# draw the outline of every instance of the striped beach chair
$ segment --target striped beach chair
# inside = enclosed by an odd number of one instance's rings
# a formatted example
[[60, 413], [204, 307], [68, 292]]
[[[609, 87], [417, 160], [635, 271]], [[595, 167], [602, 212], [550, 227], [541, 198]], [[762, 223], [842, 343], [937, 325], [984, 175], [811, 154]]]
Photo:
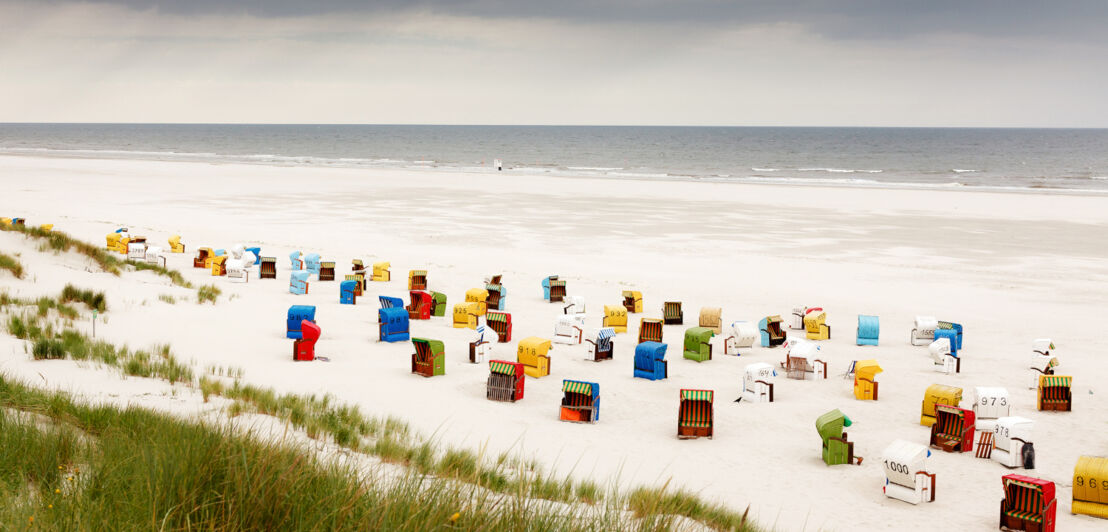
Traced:
[[584, 423], [591, 423], [599, 420], [599, 384], [592, 382], [569, 380], [563, 380], [563, 396], [561, 403], [559, 419], [565, 421]]
[[443, 342], [435, 340], [420, 338], [412, 338], [411, 340], [415, 349], [415, 353], [411, 357], [412, 373], [420, 375], [424, 377], [431, 377], [445, 374], [445, 351]]
[[1038, 389], [1038, 410], [1055, 411], [1072, 411], [1072, 376], [1040, 375]]
[[506, 303], [506, 289], [503, 285], [499, 283], [500, 275], [492, 277], [497, 281], [488, 283], [485, 288], [487, 290], [488, 294], [486, 301], [488, 311], [489, 310], [504, 310]]
[[614, 346], [613, 340], [616, 333], [611, 327], [599, 329], [595, 340], [589, 338], [585, 340], [593, 345], [593, 361], [597, 362], [605, 360], [610, 360], [613, 358]]
[[936, 422], [931, 426], [930, 445], [941, 449], [947, 452], [968, 452], [973, 450], [975, 427], [975, 416], [972, 410], [964, 409], [947, 405], [936, 405]]
[[551, 280], [549, 284], [549, 300], [551, 303], [562, 302], [566, 295], [566, 281], [562, 280]]
[[665, 324], [675, 324], [679, 325], [683, 324], [683, 314], [681, 302], [675, 301], [666, 301], [663, 306], [663, 320]]
[[524, 397], [525, 373], [523, 364], [516, 362], [511, 362], [500, 360], [491, 360], [490, 365], [490, 372], [487, 382], [487, 400], [503, 402], [514, 402], [520, 400]]
[[677, 435], [679, 439], [687, 439], [705, 437], [711, 439], [713, 435], [713, 424], [714, 392], [710, 390], [680, 389], [680, 400]]
[[410, 270], [408, 282], [408, 290], [427, 290], [427, 270]]
[[542, 280], [543, 296], [545, 301], [550, 301], [551, 289], [551, 284], [559, 279], [559, 275], [552, 275]]
[[639, 330], [638, 343], [649, 342], [663, 342], [663, 321], [659, 319], [645, 318], [641, 318]]
[[510, 313], [497, 311], [489, 311], [486, 315], [486, 324], [495, 331], [498, 337], [496, 341], [500, 343], [506, 343], [511, 341], [512, 327], [512, 316]]
[[1041, 532], [1054, 532], [1057, 506], [1055, 495], [1055, 486], [1053, 482], [1021, 475], [1011, 474], [1002, 477], [1004, 492], [1004, 498], [1000, 506], [1000, 525], [1001, 529]]
[[319, 264], [318, 281], [335, 281], [335, 262], [331, 261], [321, 261]]
[[758, 326], [759, 327], [761, 342], [761, 347], [775, 347], [784, 344], [786, 337], [785, 333], [782, 329], [783, 321], [780, 315], [774, 315], [761, 319]]

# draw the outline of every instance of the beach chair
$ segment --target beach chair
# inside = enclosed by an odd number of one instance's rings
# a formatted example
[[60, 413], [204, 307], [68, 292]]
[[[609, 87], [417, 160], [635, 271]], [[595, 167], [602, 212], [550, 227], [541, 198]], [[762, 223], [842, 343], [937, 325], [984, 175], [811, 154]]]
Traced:
[[1002, 477], [1004, 497], [1000, 505], [999, 517], [1001, 530], [1037, 532], [1054, 532], [1057, 508], [1054, 482], [1016, 474], [1009, 474]]
[[517, 349], [517, 361], [524, 365], [524, 371], [529, 377], [539, 378], [550, 374], [551, 368], [551, 360], [547, 353], [551, 347], [551, 342], [542, 338], [532, 336], [519, 341]]
[[858, 324], [856, 334], [856, 345], [863, 346], [861, 345], [877, 346], [879, 342], [879, 317], [866, 315], [858, 315]]
[[469, 362], [474, 364], [483, 362], [487, 356], [491, 356], [492, 352], [492, 347], [497, 341], [497, 335], [495, 331], [486, 325], [481, 325], [476, 328], [477, 338], [469, 344]]
[[335, 262], [321, 261], [319, 264], [318, 281], [335, 281]]
[[818, 417], [815, 424], [816, 429], [822, 440], [822, 458], [827, 466], [844, 464], [851, 465], [861, 464], [862, 458], [854, 456], [854, 443], [849, 441], [847, 433], [843, 429], [852, 425], [851, 419], [837, 409], [835, 409]]
[[744, 371], [742, 399], [753, 403], [768, 402], [774, 402], [774, 385], [777, 374], [770, 364], [760, 362], [749, 364], [745, 367]]
[[490, 372], [487, 382], [487, 399], [492, 401], [509, 402], [514, 402], [522, 399], [524, 395], [525, 373], [523, 364], [516, 362], [511, 362], [500, 360], [491, 360], [490, 365]]
[[427, 270], [410, 270], [408, 280], [408, 290], [427, 290]]
[[960, 358], [956, 354], [951, 352], [951, 345], [950, 338], [944, 337], [936, 340], [931, 343], [928, 348], [931, 357], [935, 366], [934, 370], [947, 374], [956, 373], [960, 373]]
[[564, 315], [556, 317], [554, 332], [553, 342], [563, 344], [581, 344], [583, 341], [584, 318], [576, 315]]
[[1032, 434], [1034, 425], [1032, 420], [1020, 417], [1006, 416], [996, 419], [993, 425], [991, 459], [1008, 468], [1019, 468], [1034, 469], [1034, 451]]
[[345, 280], [340, 283], [340, 304], [356, 305], [358, 282], [354, 280]]
[[486, 315], [486, 323], [497, 335], [496, 341], [500, 343], [506, 343], [511, 341], [512, 327], [512, 317], [510, 313], [497, 311], [489, 311]]
[[432, 291], [431, 293], [432, 299], [432, 304], [431, 315], [437, 317], [444, 317], [447, 310], [447, 299], [446, 294]]
[[147, 245], [145, 241], [132, 241], [128, 243], [127, 258], [129, 260], [144, 261], [146, 257]]
[[[351, 259], [351, 274], [359, 274], [365, 277], [371, 275], [371, 272], [368, 272], [365, 266], [363, 261], [360, 259]], [[365, 289], [365, 286], [362, 287]]]
[[668, 301], [663, 303], [663, 320], [666, 325], [672, 324], [683, 325], [683, 314], [681, 302], [673, 301]]
[[1080, 456], [1075, 465], [1072, 487], [1072, 500], [1071, 509], [1072, 513], [1108, 519], [1108, 488], [1104, 487], [1108, 480], [1108, 458], [1091, 456]]
[[957, 406], [961, 403], [962, 397], [962, 388], [936, 384], [932, 384], [926, 389], [921, 409], [921, 414], [920, 425], [930, 427], [936, 422], [936, 405], [943, 404], [953, 406]]
[[245, 283], [249, 281], [249, 267], [243, 259], [233, 259], [226, 261], [226, 275], [231, 282]]
[[782, 328], [782, 319], [778, 314], [761, 319], [758, 326], [760, 333], [761, 347], [775, 347], [784, 344], [786, 336]]
[[663, 323], [661, 319], [641, 318], [639, 330], [638, 343], [641, 343], [649, 341], [654, 342], [663, 342]]
[[290, 274], [290, 285], [289, 290], [291, 294], [303, 295], [307, 294], [309, 289], [309, 280], [310, 272], [303, 270], [293, 271]]
[[315, 322], [316, 307], [307, 305], [294, 305], [289, 307], [287, 314], [286, 338], [291, 339], [297, 339], [302, 338], [302, 332], [301, 325], [303, 321]]
[[455, 304], [453, 311], [453, 328], [466, 328], [475, 329], [479, 324], [478, 304], [473, 302]]
[[931, 452], [927, 447], [917, 443], [898, 439], [889, 445], [882, 454], [885, 476], [883, 491], [887, 497], [914, 504], [935, 501], [936, 474], [929, 471], [928, 462]]
[[668, 370], [665, 356], [667, 345], [659, 342], [644, 342], [637, 345], [635, 349], [634, 370], [633, 376], [636, 378], [644, 378], [650, 380], [660, 380], [668, 378]]
[[712, 439], [713, 435], [714, 409], [714, 392], [710, 390], [681, 389], [677, 429], [677, 435], [679, 439], [691, 439], [705, 437]]
[[705, 307], [700, 309], [699, 320], [699, 326], [712, 329], [713, 333], [717, 335], [722, 334], [721, 308], [717, 307]]
[[210, 270], [212, 276], [223, 276], [227, 274], [227, 269], [226, 264], [229, 257], [226, 255], [212, 257]]
[[1039, 378], [1037, 404], [1039, 411], [1072, 411], [1072, 376], [1042, 375]]
[[304, 256], [304, 261], [305, 269], [311, 273], [318, 276], [320, 273], [322, 264], [320, 254], [312, 253]]
[[933, 343], [937, 341], [946, 340], [949, 342], [949, 349], [950, 355], [957, 358], [959, 355], [959, 349], [957, 337], [959, 336], [958, 330], [950, 329], [944, 329], [940, 328], [935, 331]]
[[[485, 289], [488, 294], [486, 301], [486, 306], [488, 310], [504, 310], [506, 305], [506, 288], [502, 285], [498, 283], [487, 283]], [[500, 276], [495, 276], [498, 280]]]
[[[244, 251], [244, 262], [246, 262], [247, 266], [260, 264], [260, 259], [261, 247], [247, 247]], [[245, 255], [248, 253], [254, 258], [253, 263], [247, 260], [248, 255]]]
[[372, 275], [370, 280], [376, 282], [387, 282], [391, 281], [391, 270], [390, 272], [391, 262], [377, 262], [372, 265]]
[[642, 296], [640, 291], [628, 291], [622, 291], [623, 301], [623, 305], [626, 309], [628, 313], [641, 313], [643, 306]]
[[552, 282], [559, 279], [559, 275], [552, 275], [542, 280], [543, 296], [545, 300], [550, 301], [550, 287]]
[[616, 333], [625, 333], [627, 330], [627, 310], [619, 306], [612, 306], [604, 305], [604, 316], [601, 323], [605, 327], [609, 327], [614, 329]]
[[934, 341], [935, 330], [938, 329], [938, 320], [931, 316], [916, 316], [910, 338], [911, 345], [927, 345]]
[[409, 292], [411, 304], [404, 308], [408, 310], [410, 319], [419, 320], [426, 320], [430, 319], [432, 303], [431, 293], [421, 290], [413, 290]]
[[146, 263], [160, 266], [164, 268], [167, 264], [167, 258], [166, 253], [161, 247], [155, 246], [151, 246], [146, 249], [145, 258]]
[[562, 302], [566, 295], [566, 281], [557, 279], [549, 281], [549, 300], [551, 303]]
[[854, 366], [854, 395], [857, 400], [878, 400], [878, 382], [876, 382], [876, 374], [884, 371], [874, 359], [857, 361]]
[[747, 321], [737, 321], [731, 323], [731, 335], [725, 338], [724, 345], [724, 355], [740, 355], [739, 350], [745, 348], [751, 348], [759, 335], [757, 328], [751, 323]]
[[415, 350], [411, 357], [411, 373], [427, 377], [431, 377], [445, 374], [445, 353], [443, 341], [420, 338], [412, 338], [411, 340]]
[[408, 311], [402, 307], [398, 307], [380, 308], [378, 311], [379, 341], [391, 342], [405, 341], [409, 341], [409, 316]]
[[315, 345], [321, 334], [321, 330], [319, 326], [312, 321], [304, 320], [301, 322], [302, 337], [294, 340], [293, 349], [293, 357], [294, 361], [313, 361], [315, 358]]
[[947, 452], [968, 452], [973, 450], [975, 430], [975, 417], [972, 410], [941, 404], [935, 406], [936, 416], [936, 422], [932, 424], [929, 443], [933, 447], [941, 449]]
[[563, 301], [563, 314], [568, 315], [577, 315], [584, 316], [586, 313], [586, 305], [584, 296], [579, 296], [573, 295], [571, 296], [566, 296]]
[[213, 256], [211, 248], [204, 247], [197, 250], [197, 254], [193, 260], [193, 268], [210, 268], [210, 258]]
[[686, 330], [684, 337], [684, 349], [683, 358], [699, 362], [710, 361], [712, 357], [712, 347], [710, 340], [715, 334], [711, 328], [705, 327], [694, 327]]
[[987, 387], [979, 386], [974, 388], [974, 401], [972, 406], [975, 416], [975, 424], [978, 431], [993, 432], [997, 419], [1010, 415], [1010, 407], [1009, 394], [1006, 388], [1000, 387]]
[[302, 253], [299, 251], [294, 251], [289, 254], [290, 262], [290, 269], [294, 271], [302, 270], [306, 269], [302, 257]]
[[794, 307], [789, 317], [789, 321], [787, 325], [788, 329], [799, 330], [804, 329], [804, 318], [807, 311], [807, 307]]
[[106, 243], [105, 248], [109, 251], [117, 251], [121, 241], [122, 237], [120, 233], [114, 232], [106, 235]]
[[54, 224], [41, 224], [39, 228], [46, 232], [51, 232], [54, 226]]
[[828, 362], [816, 357], [820, 355], [820, 347], [812, 342], [804, 340], [791, 340], [786, 346], [786, 359], [781, 365], [786, 371], [787, 378], [797, 380], [826, 380], [828, 373]]
[[615, 330], [609, 327], [599, 329], [595, 339], [587, 339], [585, 340], [593, 345], [593, 361], [596, 362], [613, 359], [614, 347], [613, 339], [615, 335]]
[[937, 323], [936, 335], [934, 338], [938, 338], [941, 331], [949, 331], [940, 334], [943, 336], [952, 337], [952, 351], [958, 351], [963, 349], [963, 327], [961, 324], [939, 320]]
[[261, 257], [259, 268], [259, 279], [276, 279], [277, 275], [276, 261], [276, 257]]
[[181, 235], [172, 235], [168, 240], [169, 252], [174, 253], [185, 253], [185, 245], [181, 241]]
[[565, 421], [584, 423], [592, 423], [599, 420], [599, 385], [593, 382], [570, 380], [563, 380], [563, 396], [561, 403], [559, 419]]
[[483, 316], [487, 313], [488, 307], [487, 303], [488, 297], [488, 290], [480, 288], [474, 288], [466, 291], [465, 298], [465, 302], [470, 303], [475, 303], [478, 315], [479, 316]]
[[820, 309], [812, 309], [805, 315], [804, 322], [807, 340], [823, 340], [830, 339], [831, 335], [831, 331], [830, 326], [826, 324], [826, 313]]
[[1059, 364], [1058, 359], [1053, 355], [1054, 345], [1050, 339], [1036, 339], [1033, 343], [1029, 368], [1030, 374], [1029, 389], [1036, 389], [1041, 375], [1055, 375], [1055, 369]]

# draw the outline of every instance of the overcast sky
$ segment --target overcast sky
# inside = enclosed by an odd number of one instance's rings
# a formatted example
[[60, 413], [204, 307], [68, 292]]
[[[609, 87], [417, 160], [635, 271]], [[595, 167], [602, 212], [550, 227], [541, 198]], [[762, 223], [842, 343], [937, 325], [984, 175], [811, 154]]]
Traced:
[[113, 0], [84, 2], [0, 0], [0, 121], [103, 122], [389, 123], [992, 126], [1108, 127], [1108, 0], [753, 0], [383, 0]]

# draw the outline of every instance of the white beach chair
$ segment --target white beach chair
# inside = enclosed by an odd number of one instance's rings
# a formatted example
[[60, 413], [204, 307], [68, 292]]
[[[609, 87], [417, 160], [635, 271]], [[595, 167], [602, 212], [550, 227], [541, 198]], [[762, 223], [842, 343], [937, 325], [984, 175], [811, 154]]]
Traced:
[[975, 427], [977, 431], [994, 432], [997, 419], [1010, 416], [1010, 401], [1007, 389], [1002, 387], [980, 387], [975, 387], [975, 397], [973, 405], [973, 410], [975, 414]]
[[473, 348], [473, 356], [471, 360], [472, 363], [481, 363], [487, 358], [491, 358], [494, 344], [498, 342], [498, 334], [490, 327], [486, 325], [481, 325], [476, 328], [477, 337], [472, 344]]
[[1058, 360], [1053, 354], [1055, 347], [1052, 340], [1044, 338], [1034, 340], [1030, 357], [1028, 389], [1038, 389], [1039, 375], [1049, 374], [1053, 374], [1054, 368], [1059, 364]]
[[910, 341], [912, 345], [929, 345], [934, 339], [935, 330], [938, 328], [938, 319], [932, 316], [916, 316], [914, 327], [911, 332]]
[[774, 401], [774, 387], [776, 372], [770, 364], [764, 363], [754, 363], [746, 366], [744, 372], [742, 399], [756, 403]]
[[798, 330], [804, 329], [804, 318], [806, 314], [806, 307], [794, 307], [791, 314], [787, 325], [789, 329]]
[[234, 245], [231, 249], [231, 259], [241, 259], [245, 249], [245, 246], [240, 243]]
[[829, 365], [828, 361], [821, 351], [821, 347], [817, 343], [800, 338], [788, 338], [784, 345], [786, 352], [786, 361], [793, 359], [803, 359], [803, 370], [799, 375], [797, 371], [789, 371], [789, 363], [781, 363], [787, 371], [789, 378], [800, 378], [804, 380], [821, 380], [826, 378]]
[[230, 282], [245, 283], [249, 281], [249, 268], [243, 259], [239, 258], [240, 259], [227, 259], [226, 266], [227, 277]]
[[164, 267], [166, 266], [166, 255], [163, 249], [157, 246], [150, 246], [146, 248], [145, 258], [145, 262]]
[[584, 316], [586, 312], [585, 300], [584, 296], [565, 296], [563, 300], [564, 305], [563, 312], [566, 315], [577, 315]]
[[724, 341], [724, 354], [731, 355], [739, 355], [739, 349], [752, 348], [759, 335], [759, 331], [754, 323], [747, 321], [736, 321], [731, 324], [732, 334], [726, 337]]
[[584, 316], [580, 315], [565, 315], [557, 317], [554, 333], [553, 342], [563, 344], [581, 344], [583, 340]]
[[952, 355], [951, 351], [949, 338], [940, 338], [930, 343], [928, 348], [931, 357], [935, 365], [935, 370], [947, 374], [960, 373], [960, 359]]
[[1005, 416], [996, 420], [994, 431], [994, 446], [990, 458], [1009, 468], [1034, 466], [1034, 455], [1032, 437], [1034, 422], [1029, 419], [1014, 416], [1010, 417]]
[[928, 459], [932, 453], [927, 447], [921, 444], [898, 439], [891, 443], [883, 452], [882, 461], [886, 477], [883, 491], [887, 497], [914, 504], [925, 502], [934, 502], [936, 475], [928, 471]]
[[128, 260], [133, 260], [144, 261], [146, 258], [147, 244], [144, 242], [132, 242], [128, 244], [127, 255]]

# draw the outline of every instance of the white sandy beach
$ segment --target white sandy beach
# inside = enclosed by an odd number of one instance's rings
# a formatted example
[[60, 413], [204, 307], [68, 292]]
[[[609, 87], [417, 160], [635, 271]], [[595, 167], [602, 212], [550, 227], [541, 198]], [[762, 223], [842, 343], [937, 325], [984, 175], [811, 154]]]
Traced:
[[[195, 284], [214, 283], [224, 291], [217, 305], [165, 304], [157, 295], [195, 296], [151, 274], [117, 277], [93, 271], [77, 258], [26, 261], [30, 276], [22, 282], [0, 272], [0, 287], [20, 296], [56, 294], [66, 282], [107, 292], [109, 310], [96, 335], [135, 347], [169, 343], [182, 361], [242, 368], [246, 382], [298, 393], [330, 394], [371, 414], [396, 416], [450, 444], [532, 455], [557, 471], [634, 486], [668, 481], [729, 505], [778, 530], [995, 530], [1003, 475], [1013, 472], [992, 461], [934, 450], [930, 465], [938, 474], [937, 501], [917, 507], [884, 497], [880, 452], [896, 438], [927, 444], [929, 430], [918, 423], [924, 389], [933, 382], [963, 387], [964, 407], [972, 403], [974, 386], [1007, 386], [1017, 415], [1035, 420], [1036, 476], [1057, 483], [1059, 530], [1104, 530], [1106, 521], [1070, 514], [1071, 480], [1078, 455], [1108, 456], [1108, 340], [1099, 326], [1108, 291], [1108, 198], [1083, 196], [640, 181], [460, 173], [0, 156], [0, 215], [25, 217], [102, 246], [104, 235], [121, 226], [161, 247], [171, 234], [181, 234], [188, 250], [168, 261]], [[409, 374], [411, 344], [376, 342], [377, 294], [406, 298], [409, 269], [428, 269], [430, 289], [447, 294], [450, 307], [490, 274], [502, 274], [514, 323], [513, 342], [495, 346], [496, 358], [515, 360], [516, 339], [550, 335], [561, 306], [543, 301], [540, 279], [555, 273], [567, 280], [567, 293], [587, 298], [589, 331], [600, 326], [603, 305], [619, 305], [624, 289], [642, 290], [645, 313], [629, 315], [629, 332], [617, 337], [614, 362], [585, 362], [586, 346], [554, 345], [551, 376], [527, 380], [525, 399], [512, 405], [485, 400], [486, 366], [465, 361], [472, 330], [452, 328], [448, 317], [411, 322], [412, 335], [446, 341], [447, 375], [428, 379]], [[681, 340], [703, 306], [723, 307], [723, 322], [758, 319], [806, 305], [826, 308], [833, 339], [821, 342], [832, 376], [823, 382], [777, 379], [774, 404], [735, 403], [747, 363], [783, 361], [784, 350], [755, 348], [736, 358], [715, 350], [712, 361], [700, 364], [681, 358]], [[99, 399], [114, 395], [139, 405], [158, 400], [163, 383], [117, 386], [119, 378], [66, 361], [33, 361], [12, 337], [0, 337], [0, 373]], [[392, 262], [392, 282], [371, 284], [356, 306], [338, 304], [338, 282], [312, 282], [308, 296], [288, 294], [288, 253], [294, 250], [319, 253], [344, 275], [353, 259]], [[1053, 338], [1062, 374], [1075, 376], [1073, 412], [1037, 412], [1026, 366], [1033, 338]], [[261, 246], [263, 255], [278, 257], [278, 279], [235, 284], [190, 266], [198, 247], [230, 248], [237, 243]], [[639, 317], [660, 317], [664, 300], [682, 300], [686, 324], [665, 326], [670, 378], [655, 382], [631, 378]], [[931, 315], [966, 326], [961, 375], [935, 373], [925, 348], [908, 345], [914, 316]], [[680, 442], [675, 436], [679, 388], [715, 389], [715, 438]], [[822, 462], [815, 418], [837, 407], [855, 421], [848, 431], [863, 465], [828, 467]], [[294, 363], [284, 327], [286, 309], [293, 304], [316, 305], [322, 336], [316, 351], [331, 362]], [[562, 378], [596, 381], [601, 389], [600, 422], [587, 426], [557, 420]], [[850, 380], [839, 377], [852, 360], [876, 358], [882, 367], [879, 402], [855, 401]], [[854, 346], [857, 314], [881, 316], [881, 346]], [[0, 233], [0, 249], [20, 252], [36, 249], [14, 233]]]

